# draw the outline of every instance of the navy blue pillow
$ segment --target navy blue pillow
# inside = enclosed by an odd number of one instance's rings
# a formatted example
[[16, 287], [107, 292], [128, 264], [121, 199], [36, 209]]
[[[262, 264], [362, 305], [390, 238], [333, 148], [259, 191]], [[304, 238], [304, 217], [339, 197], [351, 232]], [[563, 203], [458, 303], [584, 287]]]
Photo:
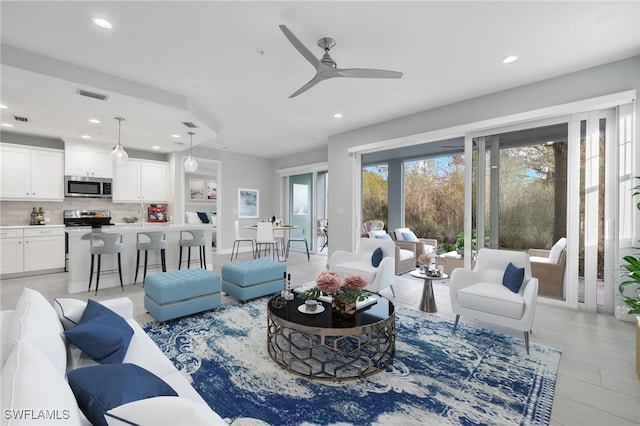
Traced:
[[78, 324], [64, 332], [67, 339], [94, 360], [103, 364], [114, 363], [121, 363], [125, 356], [134, 331], [122, 317], [103, 305], [93, 300], [89, 299], [85, 310]]
[[68, 381], [80, 408], [92, 425], [108, 426], [103, 414], [108, 410], [127, 403], [143, 399], [159, 396], [179, 396], [176, 392], [164, 381], [147, 370], [134, 364], [126, 363], [122, 364], [109, 364], [86, 367], [70, 371], [67, 375]]
[[503, 285], [510, 289], [513, 293], [518, 293], [523, 282], [524, 276], [524, 268], [517, 268], [510, 262], [505, 271], [503, 278]]
[[199, 217], [202, 223], [210, 223], [208, 216], [205, 212], [197, 212], [197, 214]]
[[371, 261], [373, 267], [378, 267], [380, 263], [383, 258], [383, 254], [382, 250], [380, 247], [376, 248], [372, 254]]

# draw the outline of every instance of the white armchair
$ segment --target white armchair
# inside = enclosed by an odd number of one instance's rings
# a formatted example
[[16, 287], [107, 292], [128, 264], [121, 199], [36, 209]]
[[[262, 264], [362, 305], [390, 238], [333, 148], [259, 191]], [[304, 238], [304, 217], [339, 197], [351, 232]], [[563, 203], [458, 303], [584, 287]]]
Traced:
[[[379, 293], [383, 288], [390, 287], [393, 293], [392, 285], [395, 279], [395, 252], [396, 248], [395, 243], [391, 240], [383, 240], [367, 238], [361, 238], [360, 242], [355, 253], [342, 250], [336, 250], [330, 257], [328, 261], [328, 268], [336, 272], [342, 277], [349, 274], [356, 274], [360, 275], [368, 281], [367, 289], [374, 292]], [[373, 253], [377, 248], [381, 248], [382, 252], [382, 259], [377, 267], [373, 267], [372, 258]]]
[[[450, 278], [450, 294], [452, 309], [456, 315], [454, 331], [461, 315], [505, 326], [523, 331], [528, 355], [529, 351], [529, 332], [531, 331], [538, 293], [538, 279], [531, 276], [531, 264], [528, 253], [513, 251], [488, 249], [484, 248], [478, 252], [476, 264], [473, 270], [458, 268], [453, 271]], [[503, 278], [509, 262], [518, 268], [524, 268], [524, 277], [519, 291], [515, 293], [503, 284]]]

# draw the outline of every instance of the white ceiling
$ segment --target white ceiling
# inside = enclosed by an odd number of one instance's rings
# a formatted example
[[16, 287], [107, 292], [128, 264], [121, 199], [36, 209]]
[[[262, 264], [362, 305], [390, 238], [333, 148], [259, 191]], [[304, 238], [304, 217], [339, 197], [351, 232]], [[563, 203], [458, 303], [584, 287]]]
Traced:
[[[12, 122], [12, 115], [29, 117], [30, 124], [17, 124], [9, 131], [77, 139], [83, 134], [91, 135], [90, 143], [114, 144], [117, 139], [117, 122], [112, 117], [122, 116], [122, 143], [126, 147], [151, 151], [151, 145], [160, 145], [160, 152], [182, 151], [186, 146], [175, 146], [171, 133], [179, 133], [188, 147], [187, 129], [181, 121], [195, 122], [194, 145], [269, 158], [277, 158], [326, 146], [327, 136], [640, 54], [640, 1], [440, 2], [419, 1], [401, 2], [213, 1], [110, 1], [5, 1], [0, 2], [2, 51], [1, 102], [10, 108], [2, 110], [2, 122]], [[402, 79], [330, 79], [293, 99], [287, 97], [313, 77], [315, 69], [295, 50], [277, 26], [285, 24], [318, 58], [324, 53], [316, 44], [321, 37], [330, 36], [338, 42], [330, 53], [340, 68], [379, 68], [404, 72]], [[78, 87], [110, 95], [106, 102], [77, 96]], [[90, 20], [97, 15], [113, 22], [113, 30], [97, 29]], [[506, 55], [519, 55], [519, 61], [508, 65], [500, 63]], [[90, 117], [101, 118], [101, 125], [89, 125]], [[344, 115], [339, 120], [332, 116], [338, 111]]]

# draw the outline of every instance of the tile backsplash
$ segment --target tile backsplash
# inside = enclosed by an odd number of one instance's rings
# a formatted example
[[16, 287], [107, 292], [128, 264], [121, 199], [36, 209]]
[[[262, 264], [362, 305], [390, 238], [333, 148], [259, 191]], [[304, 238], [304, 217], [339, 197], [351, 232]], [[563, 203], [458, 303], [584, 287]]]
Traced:
[[[16, 226], [29, 225], [31, 211], [34, 206], [37, 210], [41, 206], [45, 213], [45, 218], [49, 220], [47, 224], [63, 224], [63, 210], [110, 210], [112, 217], [112, 223], [122, 223], [125, 216], [135, 216], [139, 218], [139, 221], [146, 220], [147, 209], [150, 204], [146, 203], [142, 204], [138, 203], [114, 203], [110, 200], [86, 198], [65, 198], [64, 202], [21, 201], [4, 201], [0, 203], [0, 226]], [[172, 204], [167, 204], [167, 216], [172, 217]]]

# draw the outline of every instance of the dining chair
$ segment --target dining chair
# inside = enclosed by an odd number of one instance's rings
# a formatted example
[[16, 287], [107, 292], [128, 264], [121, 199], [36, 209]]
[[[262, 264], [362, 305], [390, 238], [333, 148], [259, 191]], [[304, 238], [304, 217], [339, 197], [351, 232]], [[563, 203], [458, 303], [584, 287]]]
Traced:
[[280, 243], [280, 247], [284, 250], [286, 237], [285, 232], [283, 229], [277, 230], [273, 230], [274, 238]]
[[250, 242], [252, 246], [252, 253], [255, 258], [255, 253], [254, 240], [251, 238], [241, 236], [240, 233], [239, 221], [235, 219], [234, 224], [235, 238], [232, 249], [231, 257], [231, 261], [233, 261], [233, 254], [235, 249], [236, 256], [236, 260], [237, 259], [239, 248], [241, 242]]
[[285, 260], [288, 259], [290, 248], [292, 242], [304, 242], [308, 259], [308, 261], [310, 261], [310, 257], [308, 243], [306, 237], [306, 228], [302, 227], [302, 236], [300, 237], [292, 237], [290, 236], [287, 242], [285, 254]]
[[328, 220], [326, 219], [318, 219], [317, 222], [317, 226], [316, 233], [318, 237], [323, 237], [323, 244], [320, 250], [320, 252], [325, 249], [328, 245]]
[[260, 250], [261, 246], [264, 246], [265, 256], [267, 247], [272, 246], [273, 250], [272, 255], [274, 261], [277, 253], [278, 261], [280, 261], [280, 257], [278, 247], [278, 243], [274, 237], [273, 225], [269, 222], [260, 222], [257, 224], [256, 247], [255, 257], [260, 258]]

